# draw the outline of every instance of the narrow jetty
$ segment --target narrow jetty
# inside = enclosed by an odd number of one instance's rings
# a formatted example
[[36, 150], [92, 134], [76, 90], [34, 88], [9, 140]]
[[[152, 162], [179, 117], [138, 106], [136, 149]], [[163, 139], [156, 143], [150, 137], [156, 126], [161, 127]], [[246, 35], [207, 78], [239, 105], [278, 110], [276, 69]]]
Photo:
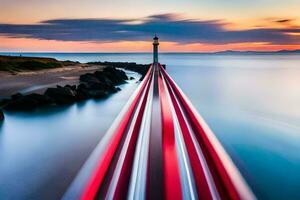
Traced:
[[76, 177], [63, 197], [64, 200], [75, 199], [81, 200], [104, 199], [165, 199], [169, 200], [184, 199], [220, 199], [247, 200], [255, 199], [254, 195], [235, 165], [214, 134], [183, 92], [158, 61], [158, 39], [155, 35], [154, 42], [154, 61], [145, 77], [103, 138], [101, 140]]

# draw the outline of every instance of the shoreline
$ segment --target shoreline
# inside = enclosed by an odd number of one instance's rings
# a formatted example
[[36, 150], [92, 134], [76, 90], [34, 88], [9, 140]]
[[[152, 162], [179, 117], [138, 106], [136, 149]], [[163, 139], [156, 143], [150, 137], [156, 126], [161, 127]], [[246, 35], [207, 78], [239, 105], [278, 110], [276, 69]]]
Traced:
[[58, 85], [55, 87], [47, 87], [45, 92], [41, 94], [35, 93], [24, 94], [18, 93], [11, 95], [11, 97], [7, 99], [3, 99], [0, 103], [1, 108], [6, 111], [30, 111], [41, 107], [48, 106], [52, 106], [69, 105], [81, 101], [91, 99], [99, 99], [104, 98], [111, 94], [115, 93], [121, 90], [118, 86], [124, 83], [129, 79], [126, 74], [123, 70], [119, 70], [115, 68], [109, 67], [103, 67], [103, 68], [92, 73], [86, 73], [79, 76], [78, 84], [74, 85], [67, 84], [62, 86]]
[[[111, 94], [119, 91], [120, 89], [118, 85], [125, 83], [129, 80], [133, 80], [133, 77], [128, 77], [125, 71], [129, 70], [138, 73], [142, 76], [140, 80], [142, 80], [151, 65], [142, 65], [134, 63], [122, 62], [103, 62], [83, 63], [68, 61], [58, 61], [54, 59], [55, 63], [68, 63], [68, 66], [54, 67], [40, 70], [39, 65], [36, 65], [34, 70], [23, 70], [15, 72], [0, 71], [0, 108], [9, 111], [21, 111], [32, 110], [47, 105], [60, 105], [71, 104], [80, 101], [90, 99], [97, 99], [106, 97]], [[28, 62], [32, 62], [29, 57], [16, 58], [16, 59]], [[23, 63], [16, 63], [21, 67]], [[45, 58], [53, 61], [53, 58]], [[10, 62], [15, 61], [10, 58]], [[39, 61], [37, 57], [33, 59]]]
[[[7, 98], [16, 93], [29, 94], [34, 92], [40, 94], [42, 94], [47, 88], [59, 85], [60, 86], [79, 84], [79, 77], [86, 73], [92, 73], [98, 70], [102, 70], [106, 67], [113, 67], [119, 69], [134, 71], [142, 75], [142, 79], [149, 69], [150, 64], [138, 64], [131, 62], [93, 62], [83, 63], [71, 61], [60, 61], [53, 58], [39, 57], [31, 57], [3, 56], [0, 56], [0, 100]], [[57, 67], [48, 67], [53, 65], [54, 62]], [[31, 67], [32, 64], [35, 68]]]
[[63, 86], [69, 84], [75, 84], [79, 82], [79, 76], [86, 73], [93, 72], [103, 69], [106, 66], [87, 66], [84, 64], [79, 65], [71, 66], [61, 68], [47, 69], [35, 71], [27, 71], [17, 72], [14, 74], [7, 72], [0, 71], [0, 100], [9, 97], [14, 94], [19, 92], [24, 94], [28, 94], [33, 92], [40, 93], [44, 92], [47, 87], [55, 86], [58, 85]]

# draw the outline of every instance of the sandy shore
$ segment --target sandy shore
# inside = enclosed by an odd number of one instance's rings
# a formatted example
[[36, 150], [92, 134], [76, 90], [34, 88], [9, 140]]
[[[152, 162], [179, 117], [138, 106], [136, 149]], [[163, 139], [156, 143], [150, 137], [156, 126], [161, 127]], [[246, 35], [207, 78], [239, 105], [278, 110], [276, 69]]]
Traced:
[[32, 93], [30, 92], [43, 93], [47, 87], [52, 87], [58, 85], [63, 86], [67, 84], [77, 84], [79, 81], [79, 76], [86, 73], [95, 71], [103, 68], [103, 66], [88, 66], [88, 68], [86, 64], [77, 64], [79, 65], [70, 66], [59, 68], [43, 70], [26, 72], [20, 72], [14, 75], [10, 73], [6, 72], [0, 72], [0, 99], [7, 97], [18, 92], [25, 93]]

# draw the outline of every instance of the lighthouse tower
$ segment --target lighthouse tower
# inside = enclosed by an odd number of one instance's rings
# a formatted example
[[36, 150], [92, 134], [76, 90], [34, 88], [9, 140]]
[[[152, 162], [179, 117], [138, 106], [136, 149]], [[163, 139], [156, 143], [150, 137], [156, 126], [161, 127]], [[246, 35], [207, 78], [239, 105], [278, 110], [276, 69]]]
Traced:
[[158, 39], [159, 39], [155, 33], [155, 37], [153, 39], [153, 61], [154, 65], [156, 63], [158, 63], [158, 48], [159, 44]]

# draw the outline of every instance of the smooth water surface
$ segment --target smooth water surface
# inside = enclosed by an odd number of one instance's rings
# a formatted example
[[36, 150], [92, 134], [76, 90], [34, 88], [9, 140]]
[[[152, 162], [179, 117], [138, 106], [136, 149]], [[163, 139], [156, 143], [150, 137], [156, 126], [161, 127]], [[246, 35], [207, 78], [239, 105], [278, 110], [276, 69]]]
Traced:
[[83, 164], [125, 104], [137, 86], [136, 80], [141, 76], [135, 73], [130, 73], [129, 75], [137, 78], [129, 83], [120, 86], [121, 91], [105, 99], [99, 100], [90, 100], [63, 107], [56, 108], [50, 107], [31, 112], [17, 113], [5, 113], [6, 118], [0, 129], [0, 199], [25, 200], [47, 200], [60, 199], [72, 181]]
[[300, 73], [300, 56], [241, 56], [205, 57], [201, 58], [192, 56], [186, 62], [181, 58], [179, 64], [175, 63], [167, 68], [170, 74], [190, 98], [193, 103], [215, 133], [239, 168], [259, 199], [300, 199], [299, 189], [300, 185]]
[[[259, 199], [300, 199], [300, 194], [298, 190], [300, 186], [300, 61], [300, 55], [264, 55], [230, 56], [191, 54], [161, 54], [160, 59], [162, 64], [167, 64], [167, 71], [188, 96], [222, 143]], [[44, 110], [34, 114], [8, 114], [7, 119], [0, 129], [0, 195], [9, 195], [13, 197], [25, 197], [31, 199], [40, 195], [46, 196], [59, 191], [56, 197], [65, 189], [101, 136], [109, 126], [136, 85], [127, 84], [122, 91], [105, 100], [97, 102], [91, 101], [61, 109], [57, 112]], [[83, 62], [96, 61], [126, 61], [142, 63], [151, 63], [152, 54], [71, 54], [46, 53], [44, 54], [21, 54], [23, 55], [53, 57], [62, 60], [71, 60]]]

